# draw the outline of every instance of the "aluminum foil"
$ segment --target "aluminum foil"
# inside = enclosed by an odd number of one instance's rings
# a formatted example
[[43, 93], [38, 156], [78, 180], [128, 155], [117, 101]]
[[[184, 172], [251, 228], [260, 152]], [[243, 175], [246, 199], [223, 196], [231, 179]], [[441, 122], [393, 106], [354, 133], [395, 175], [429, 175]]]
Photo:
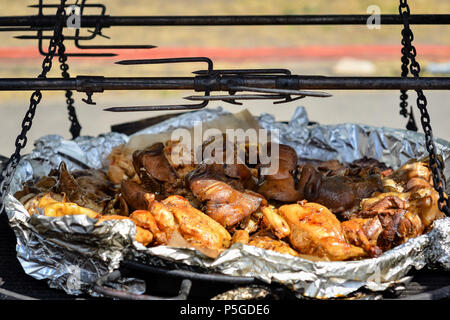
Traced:
[[[364, 287], [374, 291], [381, 291], [397, 283], [408, 281], [408, 270], [429, 267], [450, 270], [450, 217], [436, 221], [431, 231], [386, 252], [378, 258], [341, 262], [315, 262], [243, 244], [235, 244], [221, 254], [214, 260], [195, 250], [162, 246], [147, 248], [134, 240], [135, 228], [133, 223], [127, 220], [111, 221], [96, 226], [96, 221], [85, 216], [67, 216], [60, 218], [52, 218], [38, 215], [30, 217], [22, 204], [11, 195], [22, 188], [22, 183], [34, 177], [45, 175], [63, 160], [67, 163], [70, 170], [80, 168], [79, 162], [94, 168], [106, 168], [106, 157], [114, 147], [129, 141], [127, 136], [115, 133], [110, 133], [95, 137], [81, 137], [72, 142], [57, 136], [46, 136], [37, 141], [33, 152], [22, 159], [15, 174], [10, 193], [5, 201], [6, 211], [17, 238], [17, 256], [25, 272], [37, 279], [46, 279], [51, 287], [62, 289], [71, 294], [90, 293], [94, 282], [97, 278], [118, 268], [123, 259], [132, 259], [151, 263], [166, 261], [180, 263], [185, 266], [205, 268], [213, 272], [237, 276], [251, 276], [268, 283], [281, 283], [293, 290], [298, 297], [325, 298], [345, 297]], [[258, 118], [260, 125], [268, 130], [279, 129], [279, 142], [292, 145], [302, 158], [324, 160], [337, 159], [343, 162], [350, 162], [365, 156], [380, 160], [395, 168], [411, 158], [419, 158], [427, 155], [423, 134], [398, 129], [382, 128], [353, 124], [307, 126], [308, 119], [304, 108], [299, 107], [289, 123], [277, 123], [272, 115], [264, 114]], [[140, 133], [158, 133], [184, 126], [189, 127], [197, 120], [208, 121], [226, 113], [221, 109], [208, 109], [182, 115], [146, 129]], [[436, 146], [446, 165], [445, 176], [449, 181], [450, 155], [450, 143], [437, 138]], [[135, 293], [142, 293], [145, 289], [137, 279], [122, 279], [119, 284], [110, 284]], [[60, 154], [68, 155], [78, 160], [74, 163]]]

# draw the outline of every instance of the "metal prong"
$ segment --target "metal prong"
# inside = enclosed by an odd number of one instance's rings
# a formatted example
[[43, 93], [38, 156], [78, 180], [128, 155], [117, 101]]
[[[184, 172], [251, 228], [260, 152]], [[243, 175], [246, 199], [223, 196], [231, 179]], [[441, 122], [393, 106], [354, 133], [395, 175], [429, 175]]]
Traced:
[[235, 101], [236, 100], [230, 99], [228, 100], [220, 100], [226, 103], [232, 104], [235, 105], [243, 105], [243, 103]]
[[[220, 74], [234, 74], [238, 75], [245, 74], [278, 74], [291, 75], [291, 72], [287, 69], [220, 69], [214, 71]], [[208, 74], [208, 70], [198, 70], [191, 73], [199, 75], [204, 75]]]
[[102, 37], [107, 39], [111, 39], [110, 37], [105, 35], [100, 32], [96, 32], [94, 29], [94, 31], [90, 30], [87, 30], [88, 32], [92, 34], [101, 36]]
[[212, 101], [231, 100], [229, 99], [238, 100], [265, 100], [282, 99], [286, 98], [286, 96], [280, 95], [261, 95], [253, 94], [255, 95], [248, 94], [250, 95], [224, 95], [202, 96], [188, 96], [183, 98], [188, 100], [195, 101]]
[[208, 103], [208, 101], [203, 101], [203, 102], [199, 104], [185, 105], [168, 105], [146, 106], [141, 106], [119, 107], [114, 107], [103, 109], [104, 111], [117, 112], [129, 112], [152, 111], [175, 110], [181, 110], [200, 109], [205, 107]]
[[207, 63], [209, 72], [212, 72], [213, 68], [213, 64], [212, 60], [206, 57], [182, 57], [180, 58], [176, 58], [154, 59], [146, 59], [128, 60], [124, 60], [115, 62], [116, 64], [125, 65], [131, 65], [152, 64], [175, 63], [201, 62], [205, 62]]
[[324, 97], [331, 97], [332, 95], [328, 93], [324, 92], [306, 91], [301, 90], [279, 89], [262, 88], [254, 87], [237, 86], [231, 88], [232, 90], [241, 91], [249, 91], [267, 93], [276, 93], [286, 95], [299, 95], [303, 96]]
[[44, 39], [44, 37], [33, 36], [29, 35], [20, 35], [18, 36], [14, 36], [13, 38], [22, 40], [26, 39], [24, 40], [27, 40]]
[[288, 96], [285, 100], [277, 101], [273, 102], [273, 104], [279, 104], [286, 103], [298, 100], [306, 97], [304, 96], [298, 96], [293, 98], [289, 96], [289, 98]]
[[86, 46], [79, 46], [80, 49], [99, 49], [103, 50], [108, 49], [150, 49], [157, 48], [157, 46], [151, 45], [88, 45], [90, 46], [84, 45]]

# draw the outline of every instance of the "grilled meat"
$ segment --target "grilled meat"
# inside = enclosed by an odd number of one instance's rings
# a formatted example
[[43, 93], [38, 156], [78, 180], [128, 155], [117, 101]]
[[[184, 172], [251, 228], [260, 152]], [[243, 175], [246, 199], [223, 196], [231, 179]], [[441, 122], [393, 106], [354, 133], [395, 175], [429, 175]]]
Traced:
[[236, 243], [248, 244], [250, 236], [248, 231], [244, 230], [236, 230], [233, 235], [231, 241], [233, 244]]
[[374, 257], [379, 256], [382, 252], [381, 248], [377, 246], [378, 237], [383, 232], [383, 227], [378, 217], [366, 219], [356, 218], [346, 221], [341, 224], [346, 240], [351, 244], [364, 249], [369, 256]]
[[138, 183], [131, 181], [123, 181], [121, 184], [121, 194], [124, 199], [131, 210], [145, 210], [149, 208], [149, 203], [146, 198], [146, 194], [147, 194], [151, 191], [146, 189]]
[[289, 246], [289, 244], [283, 241], [275, 239], [269, 235], [261, 234], [257, 234], [252, 237], [248, 243], [249, 245], [261, 248], [267, 250], [278, 252], [284, 254], [289, 254], [293, 256], [298, 256], [298, 252], [297, 252]]
[[263, 217], [262, 221], [265, 226], [272, 231], [272, 232], [278, 239], [282, 239], [290, 235], [290, 230], [289, 226], [283, 217], [280, 216], [277, 211], [273, 206], [265, 206], [261, 208]]
[[225, 134], [217, 136], [213, 136], [201, 145], [202, 155], [202, 163], [211, 166], [216, 175], [220, 176], [222, 180], [238, 190], [253, 189], [256, 183], [256, 180], [251, 169], [248, 165], [245, 152], [247, 151], [246, 145], [240, 145], [235, 141], [229, 140]]
[[362, 209], [357, 215], [363, 218], [378, 218], [382, 227], [382, 231], [377, 240], [377, 245], [384, 251], [403, 243], [413, 237], [420, 235], [423, 231], [423, 225], [421, 219], [414, 211], [410, 210], [411, 206], [411, 201], [410, 194], [404, 193], [393, 193], [384, 193], [372, 198], [363, 200], [361, 204]]
[[119, 184], [125, 180], [129, 180], [137, 182], [140, 182], [139, 178], [137, 174], [133, 165], [132, 157], [131, 153], [127, 151], [124, 145], [120, 145], [112, 150], [107, 159], [109, 161], [108, 172], [108, 178], [115, 184]]
[[[300, 193], [296, 186], [296, 182], [295, 178], [297, 166], [298, 158], [295, 150], [287, 145], [279, 145], [278, 165], [278, 169], [275, 173], [271, 173], [266, 175], [262, 173], [260, 175], [260, 180], [256, 189], [257, 192], [263, 195], [266, 199], [287, 202], [294, 202], [300, 200]], [[270, 164], [265, 165], [260, 165], [259, 167], [260, 173], [262, 169], [267, 168]]]
[[75, 203], [80, 206], [88, 208], [96, 212], [103, 213], [109, 202], [113, 200], [117, 191], [113, 184], [109, 181], [107, 177], [102, 171], [93, 169], [85, 170], [75, 170], [70, 174], [65, 163], [61, 162], [59, 168], [51, 171], [48, 176], [44, 176], [38, 180], [32, 180], [25, 182], [23, 190], [15, 193], [15, 197], [19, 199], [24, 205], [33, 198], [39, 198], [46, 194], [50, 193], [63, 195], [66, 201]]
[[215, 172], [211, 170], [212, 166], [199, 166], [197, 169], [189, 173], [186, 177], [186, 181], [191, 191], [200, 201], [205, 203], [205, 210], [206, 214], [227, 228], [233, 227], [258, 209], [261, 204], [264, 200], [262, 196], [250, 191], [238, 191], [225, 182], [221, 181], [221, 177]]
[[323, 176], [311, 165], [308, 164], [303, 166], [297, 189], [300, 191], [300, 199], [318, 203], [324, 205], [343, 220], [348, 219], [352, 213], [356, 211], [359, 207], [360, 200], [371, 196], [374, 192], [381, 191], [381, 182], [379, 176], [375, 175], [370, 175], [365, 179], [357, 180], [344, 176]]
[[296, 204], [284, 205], [279, 208], [278, 212], [286, 221], [291, 231], [289, 238], [291, 245], [300, 253], [315, 256], [329, 260], [345, 260], [363, 257], [367, 254], [363, 249], [350, 244], [346, 240], [344, 232], [338, 219], [325, 207], [319, 204], [303, 201]]
[[218, 223], [200, 211], [191, 206], [189, 202], [184, 198], [180, 196], [170, 196], [161, 202], [173, 215], [177, 224], [180, 233], [184, 239], [193, 245], [213, 249], [224, 249], [230, 246], [231, 241], [231, 237], [227, 230]]
[[136, 171], [142, 183], [141, 183], [143, 187], [159, 195], [166, 196], [172, 194], [178, 194], [180, 188], [183, 188], [183, 183], [174, 169], [171, 165], [164, 152], [164, 143], [157, 143], [144, 150], [138, 150], [133, 153], [133, 163]]
[[409, 161], [404, 165], [389, 176], [383, 179], [383, 188], [385, 193], [393, 192], [402, 193], [402, 197], [406, 199], [408, 210], [419, 216], [425, 229], [429, 229], [433, 221], [444, 217], [444, 214], [439, 210], [438, 206], [439, 194], [433, 187], [432, 174], [427, 161]]

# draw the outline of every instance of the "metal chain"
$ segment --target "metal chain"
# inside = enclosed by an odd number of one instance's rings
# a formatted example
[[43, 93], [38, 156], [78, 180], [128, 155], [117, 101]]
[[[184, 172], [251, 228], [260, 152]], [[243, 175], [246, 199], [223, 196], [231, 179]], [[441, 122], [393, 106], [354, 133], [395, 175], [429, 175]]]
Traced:
[[[15, 142], [15, 150], [6, 164], [2, 172], [0, 179], [0, 202], [1, 200], [0, 214], [4, 208], [4, 200], [9, 190], [9, 187], [13, 177], [16, 168], [21, 158], [20, 152], [27, 145], [27, 134], [31, 127], [35, 115], [36, 109], [42, 98], [42, 94], [40, 90], [35, 90], [30, 97], [30, 105], [21, 125], [22, 129]], [[62, 38], [62, 32], [64, 25], [66, 15], [64, 7], [67, 0], [61, 0], [61, 3], [57, 10], [56, 17], [58, 18], [54, 30], [53, 38], [50, 40], [48, 52], [43, 61], [42, 66], [42, 71], [38, 78], [45, 78], [52, 67], [52, 60], [55, 56], [58, 45]]]
[[[409, 27], [409, 20], [408, 20], [410, 12], [408, 4], [404, 1], [400, 1], [400, 6], [399, 10], [401, 15], [404, 17], [404, 28], [402, 31], [403, 38], [402, 41], [402, 59], [401, 57], [402, 64], [401, 68], [402, 70], [401, 77], [408, 77], [408, 68], [410, 61], [408, 55], [409, 48], [407, 45], [408, 41], [410, 44], [413, 40], [413, 34]], [[418, 131], [418, 129], [415, 121], [412, 107], [411, 106], [409, 113], [407, 108], [408, 106], [408, 99], [407, 90], [400, 90], [401, 93], [400, 98], [400, 115], [406, 118], [409, 116], [409, 119], [406, 128], [413, 131]]]
[[[449, 201], [444, 192], [445, 182], [442, 171], [443, 165], [437, 156], [436, 151], [436, 147], [433, 140], [433, 136], [430, 118], [427, 108], [427, 100], [422, 90], [418, 88], [417, 93], [417, 105], [421, 115], [421, 122], [425, 136], [426, 148], [429, 154], [429, 163], [433, 176], [433, 182], [435, 190], [439, 193], [438, 208], [448, 216], [450, 216]], [[403, 18], [404, 24], [404, 28], [402, 31], [403, 38], [402, 43], [404, 47], [402, 50], [403, 54], [407, 57], [410, 63], [409, 70], [415, 78], [419, 78], [420, 66], [416, 59], [417, 54], [416, 49], [412, 44], [414, 37], [409, 25], [410, 8], [409, 7], [406, 0], [400, 0], [399, 12]]]
[[[76, 112], [74, 105], [74, 100], [72, 97], [73, 94], [71, 90], [66, 90], [65, 96], [66, 98], [67, 107], [69, 115], [69, 119], [71, 123], [70, 131], [73, 139], [77, 138], [80, 134], [81, 126], [78, 120]], [[58, 43], [58, 57], [59, 55], [60, 68], [62, 72], [62, 77], [66, 79], [70, 79], [70, 75], [68, 72], [69, 67], [67, 63], [66, 64], [67, 59], [67, 55], [65, 53], [64, 36], [65, 35], [61, 34], [61, 39]]]

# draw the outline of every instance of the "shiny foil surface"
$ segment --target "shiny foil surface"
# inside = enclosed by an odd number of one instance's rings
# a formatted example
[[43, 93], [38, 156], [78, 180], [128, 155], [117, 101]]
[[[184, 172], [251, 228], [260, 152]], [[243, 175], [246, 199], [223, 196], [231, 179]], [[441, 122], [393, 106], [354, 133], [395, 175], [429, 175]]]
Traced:
[[[10, 192], [4, 203], [11, 225], [17, 237], [17, 256], [26, 273], [37, 279], [46, 280], [50, 287], [64, 290], [70, 294], [78, 295], [84, 293], [97, 294], [92, 290], [96, 279], [118, 268], [122, 260], [134, 260], [156, 265], [162, 261], [167, 261], [222, 274], [254, 277], [268, 283], [281, 283], [293, 290], [299, 298], [306, 297], [324, 299], [350, 296], [362, 287], [374, 291], [381, 291], [391, 286], [408, 281], [407, 272], [413, 268], [418, 269], [427, 267], [450, 270], [450, 217], [435, 221], [432, 230], [384, 253], [380, 257], [355, 261], [329, 262], [317, 262], [237, 243], [213, 259], [193, 249], [162, 246], [147, 248], [134, 240], [135, 225], [129, 220], [110, 220], [96, 226], [96, 220], [82, 215], [57, 218], [38, 215], [30, 216], [21, 203], [11, 195], [22, 188], [22, 183], [32, 178], [48, 174], [51, 168], [57, 168], [61, 161], [65, 161], [69, 170], [80, 169], [80, 162], [92, 168], [107, 169], [106, 158], [114, 147], [127, 142], [129, 137], [116, 133], [108, 133], [95, 137], [80, 137], [73, 141], [64, 140], [61, 136], [46, 136], [38, 140], [33, 151], [22, 158], [14, 177]], [[301, 158], [325, 160], [337, 159], [342, 162], [350, 162], [366, 156], [382, 161], [395, 169], [408, 160], [427, 156], [423, 134], [399, 129], [380, 128], [356, 124], [324, 125], [308, 125], [308, 118], [304, 108], [299, 107], [289, 123], [277, 123], [272, 115], [264, 114], [257, 118], [261, 126], [269, 130], [279, 129], [279, 142], [293, 146]], [[178, 116], [143, 130], [139, 133], [159, 133], [181, 127], [190, 127], [197, 121], [209, 121], [227, 113], [220, 108], [202, 110]], [[441, 139], [435, 139], [437, 151], [444, 158], [448, 194], [450, 174], [450, 143]], [[122, 279], [110, 286], [135, 293], [143, 293], [146, 286], [138, 279]]]

